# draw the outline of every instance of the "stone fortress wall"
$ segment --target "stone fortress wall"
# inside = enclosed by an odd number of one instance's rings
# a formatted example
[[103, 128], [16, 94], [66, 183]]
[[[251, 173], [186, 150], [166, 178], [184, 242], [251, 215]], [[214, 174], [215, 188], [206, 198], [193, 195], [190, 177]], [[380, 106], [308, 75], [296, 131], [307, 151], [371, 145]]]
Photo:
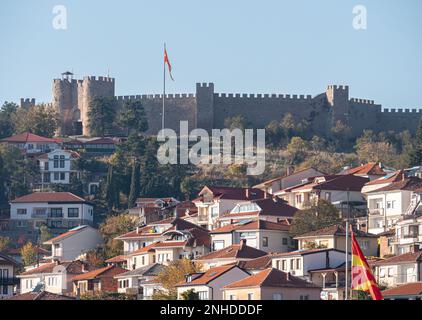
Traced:
[[[289, 112], [297, 121], [304, 120], [310, 123], [315, 134], [328, 134], [331, 128], [337, 121], [341, 121], [352, 129], [352, 133], [354, 137], [360, 136], [365, 129], [370, 129], [376, 132], [383, 131], [398, 131], [408, 130], [414, 133], [422, 115], [422, 109], [384, 109], [372, 100], [349, 98], [349, 86], [330, 85], [323, 93], [316, 95], [264, 94], [215, 93], [214, 83], [196, 83], [196, 94], [167, 94], [165, 101], [165, 127], [173, 129], [178, 133], [180, 121], [184, 120], [189, 122], [189, 129], [200, 128], [207, 130], [224, 128], [224, 122], [226, 118], [241, 115], [255, 128], [263, 128], [272, 121], [279, 121]], [[97, 97], [116, 97], [119, 109], [124, 102], [138, 100], [142, 102], [148, 118], [149, 126], [148, 134], [157, 134], [161, 128], [162, 94], [149, 94], [126, 96], [115, 96], [115, 78], [89, 76], [77, 81], [68, 75], [59, 79], [53, 79], [53, 100], [52, 105], [59, 111], [61, 122], [60, 135], [82, 134], [89, 136], [88, 117], [88, 108], [90, 101]], [[35, 104], [35, 99], [21, 99], [21, 106], [28, 107]]]

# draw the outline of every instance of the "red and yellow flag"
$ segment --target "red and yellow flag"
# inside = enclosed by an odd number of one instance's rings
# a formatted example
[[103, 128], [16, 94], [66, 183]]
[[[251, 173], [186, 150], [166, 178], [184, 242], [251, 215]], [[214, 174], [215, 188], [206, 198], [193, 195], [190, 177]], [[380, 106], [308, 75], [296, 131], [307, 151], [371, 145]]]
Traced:
[[352, 290], [363, 291], [367, 292], [371, 294], [373, 300], [383, 300], [383, 297], [378, 286], [371, 270], [364, 255], [363, 254], [357, 241], [356, 241], [353, 231], [352, 236]]
[[172, 76], [172, 67], [170, 62], [168, 56], [166, 48], [164, 48], [164, 63], [167, 64], [169, 72], [170, 77], [173, 82], [174, 80]]

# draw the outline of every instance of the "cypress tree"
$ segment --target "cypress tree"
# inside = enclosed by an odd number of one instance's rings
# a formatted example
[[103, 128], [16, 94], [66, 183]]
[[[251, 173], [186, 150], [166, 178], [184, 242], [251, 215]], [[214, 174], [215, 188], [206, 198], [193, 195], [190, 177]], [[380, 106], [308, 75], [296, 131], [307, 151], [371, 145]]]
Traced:
[[129, 208], [133, 208], [135, 206], [137, 197], [139, 196], [140, 190], [140, 167], [137, 161], [135, 160], [132, 168], [131, 183], [129, 196], [128, 201], [128, 206]]
[[116, 183], [113, 172], [113, 166], [109, 165], [106, 184], [106, 199], [109, 212], [110, 211], [114, 208], [118, 208], [120, 203], [119, 202], [119, 191], [116, 185]]

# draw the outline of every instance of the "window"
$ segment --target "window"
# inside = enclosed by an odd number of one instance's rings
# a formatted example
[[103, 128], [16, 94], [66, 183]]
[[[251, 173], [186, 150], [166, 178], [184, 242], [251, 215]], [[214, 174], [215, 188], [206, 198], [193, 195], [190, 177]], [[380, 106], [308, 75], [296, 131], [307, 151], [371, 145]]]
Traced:
[[263, 247], [268, 247], [268, 237], [263, 237]]
[[61, 181], [65, 180], [65, 174], [66, 173], [62, 172], [60, 174], [60, 179]]
[[51, 180], [51, 178], [50, 173], [44, 173], [44, 179], [43, 179], [45, 183], [49, 183]]
[[65, 157], [66, 156], [62, 155], [60, 157], [60, 168], [64, 168], [65, 166]]
[[142, 265], [145, 265], [145, 256], [142, 256], [141, 261], [142, 261]]
[[273, 300], [282, 300], [282, 294], [280, 293], [274, 293], [273, 296]]
[[298, 204], [302, 203], [302, 196], [303, 195], [300, 194], [296, 195], [296, 203], [300, 203]]
[[282, 238], [282, 244], [284, 245], [288, 245], [288, 239], [286, 238]]
[[208, 300], [208, 291], [200, 291], [199, 293], [198, 291], [199, 300]]
[[285, 270], [287, 270], [286, 265], [286, 260], [282, 260], [282, 268], [283, 272]]
[[294, 259], [290, 259], [290, 270], [294, 270]]
[[44, 165], [44, 170], [47, 171], [49, 170], [49, 162], [45, 162]]
[[59, 172], [55, 172], [54, 175], [54, 180], [56, 180], [56, 181], [60, 179], [60, 175]]
[[297, 259], [296, 260], [296, 269], [300, 269], [301, 267], [301, 259], [299, 258]]
[[388, 268], [388, 277], [393, 277], [394, 275], [394, 269], [392, 268]]
[[59, 166], [59, 158], [56, 154], [53, 158], [54, 159], [53, 162], [53, 166], [54, 168], [58, 168]]
[[225, 244], [224, 240], [215, 240], [213, 243], [213, 250], [216, 251], [224, 248]]
[[60, 220], [56, 220], [58, 221], [51, 221], [50, 223], [51, 227], [59, 228], [62, 227], [62, 221]]
[[68, 217], [71, 218], [78, 218], [79, 216], [79, 208], [68, 208]]
[[51, 208], [50, 211], [50, 217], [62, 218], [63, 216], [62, 208]]
[[380, 278], [384, 278], [385, 276], [385, 269], [384, 268], [380, 268], [379, 272], [379, 276]]
[[300, 300], [309, 300], [309, 295], [300, 295]]
[[329, 202], [331, 202], [331, 192], [326, 192], [325, 195], [325, 200]]
[[23, 215], [27, 214], [27, 209], [17, 209], [17, 214], [19, 215]]
[[230, 294], [229, 296], [229, 300], [236, 300], [236, 296], [234, 294]]
[[248, 300], [253, 300], [253, 293], [248, 293]]

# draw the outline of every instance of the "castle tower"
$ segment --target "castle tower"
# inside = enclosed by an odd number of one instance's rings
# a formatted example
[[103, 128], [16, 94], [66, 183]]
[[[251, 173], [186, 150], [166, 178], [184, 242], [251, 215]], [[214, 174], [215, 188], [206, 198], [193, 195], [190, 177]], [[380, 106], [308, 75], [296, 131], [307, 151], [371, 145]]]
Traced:
[[210, 133], [214, 126], [214, 84], [212, 83], [206, 84], [208, 83], [197, 83], [196, 86], [196, 128], [204, 129]]
[[98, 77], [98, 79], [94, 76], [89, 76], [78, 82], [78, 102], [80, 113], [80, 117], [82, 124], [82, 131], [83, 135], [88, 136], [90, 135], [88, 116], [89, 105], [92, 100], [98, 97], [115, 97], [115, 79], [108, 77]]
[[348, 126], [349, 118], [349, 86], [345, 86], [329, 85], [326, 91], [327, 102], [332, 109], [332, 123], [334, 126], [337, 121], [341, 121]]
[[77, 81], [73, 79], [73, 74], [69, 71], [62, 73], [61, 79], [53, 79], [53, 100], [52, 104], [55, 109], [59, 114], [60, 118], [60, 128], [58, 134], [61, 135], [70, 135], [74, 133], [74, 114], [78, 107]]
[[26, 98], [21, 98], [20, 101], [20, 107], [23, 108], [28, 109], [35, 106], [36, 102], [35, 103], [35, 98], [30, 98], [32, 99]]

